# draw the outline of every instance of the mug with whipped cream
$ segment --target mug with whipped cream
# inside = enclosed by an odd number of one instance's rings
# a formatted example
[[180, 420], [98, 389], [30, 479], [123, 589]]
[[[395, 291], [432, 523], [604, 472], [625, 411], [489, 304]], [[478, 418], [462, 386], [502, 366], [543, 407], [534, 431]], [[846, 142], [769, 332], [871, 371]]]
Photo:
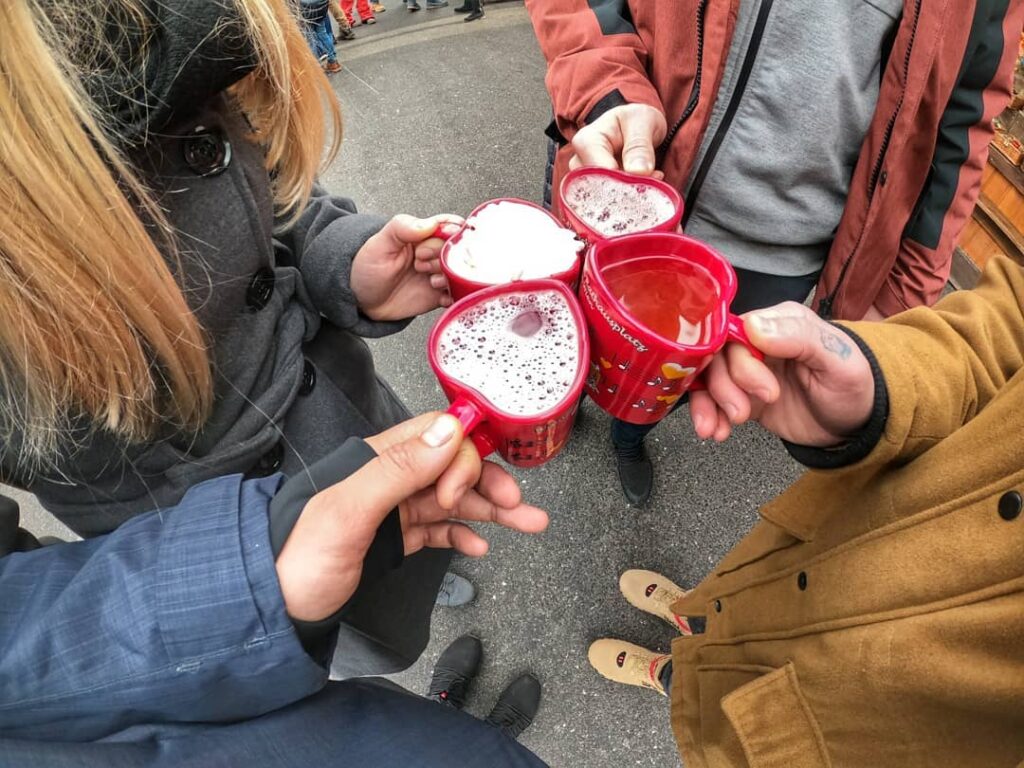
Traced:
[[446, 242], [440, 256], [442, 269], [447, 278], [453, 299], [457, 301], [485, 287], [519, 281], [546, 278], [555, 279], [575, 288], [581, 268], [581, 253], [586, 245], [546, 210], [528, 201], [506, 198], [487, 202], [477, 207], [467, 218], [464, 227]]

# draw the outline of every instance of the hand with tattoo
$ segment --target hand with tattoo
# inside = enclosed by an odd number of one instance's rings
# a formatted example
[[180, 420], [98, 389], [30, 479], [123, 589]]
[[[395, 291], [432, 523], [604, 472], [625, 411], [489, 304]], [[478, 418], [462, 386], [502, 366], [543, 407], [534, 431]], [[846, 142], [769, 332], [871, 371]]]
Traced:
[[757, 361], [743, 345], [731, 344], [711, 362], [706, 372], [707, 391], [692, 393], [690, 405], [695, 430], [702, 439], [726, 440], [734, 426], [755, 418], [770, 431], [791, 442], [807, 446], [828, 447], [841, 444], [868, 421], [874, 402], [874, 379], [867, 359], [851, 338], [840, 329], [824, 321], [804, 305], [790, 302], [744, 315], [745, 327], [754, 345], [765, 353], [765, 362]]

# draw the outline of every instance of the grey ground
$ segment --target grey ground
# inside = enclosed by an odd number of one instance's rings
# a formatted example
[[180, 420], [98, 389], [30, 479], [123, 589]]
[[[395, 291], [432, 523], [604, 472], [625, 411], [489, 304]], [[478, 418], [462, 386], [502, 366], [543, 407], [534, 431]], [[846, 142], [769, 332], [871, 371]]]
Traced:
[[[471, 607], [435, 611], [432, 643], [419, 664], [396, 678], [414, 692], [424, 689], [434, 660], [449, 642], [464, 632], [475, 632], [485, 643], [484, 671], [469, 700], [468, 711], [484, 716], [502, 687], [521, 670], [531, 669], [545, 684], [542, 711], [522, 740], [554, 767], [678, 766], [679, 759], [669, 730], [667, 701], [648, 691], [613, 686], [588, 667], [585, 649], [594, 638], [618, 635], [653, 648], [668, 649], [672, 629], [630, 607], [617, 591], [617, 574], [633, 566], [663, 571], [683, 586], [694, 586], [752, 525], [757, 507], [784, 488], [796, 476], [797, 468], [773, 439], [752, 426], [725, 445], [701, 444], [694, 436], [684, 411], [658, 428], [650, 445], [658, 471], [655, 495], [647, 510], [629, 509], [621, 498], [607, 436], [608, 418], [588, 401], [575, 434], [562, 456], [542, 468], [517, 473], [528, 501], [551, 511], [550, 531], [534, 539], [495, 532], [490, 556], [480, 562], [458, 560], [454, 569], [474, 580], [480, 594]], [[357, 27], [358, 40], [338, 46], [345, 71], [332, 79], [347, 115], [345, 144], [340, 158], [324, 179], [332, 190], [353, 197], [367, 211], [428, 215], [445, 210], [465, 215], [480, 202], [504, 195], [539, 200], [545, 157], [544, 127], [551, 117], [544, 85], [545, 66], [521, 3], [491, 5], [483, 21], [466, 24], [448, 9], [411, 14], [388, 0], [389, 9], [374, 27]], [[419, 319], [405, 333], [373, 343], [378, 366], [415, 413], [446, 404], [423, 354], [433, 316]], [[26, 526], [38, 534], [60, 534], [59, 524], [26, 499]]]

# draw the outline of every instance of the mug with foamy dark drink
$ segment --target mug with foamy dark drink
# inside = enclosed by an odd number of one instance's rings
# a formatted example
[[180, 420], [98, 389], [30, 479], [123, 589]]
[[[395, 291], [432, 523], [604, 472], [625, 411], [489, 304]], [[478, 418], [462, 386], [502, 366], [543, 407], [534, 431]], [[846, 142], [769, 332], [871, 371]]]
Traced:
[[657, 179], [636, 176], [622, 171], [585, 166], [570, 172], [564, 177], [560, 186], [561, 214], [570, 228], [592, 245], [601, 241], [643, 232], [676, 232], [685, 207], [678, 191], [670, 185]]
[[584, 319], [577, 299], [564, 283], [548, 279], [525, 281], [484, 289], [454, 304], [441, 318], [431, 332], [428, 343], [429, 361], [451, 405], [449, 412], [457, 416], [483, 457], [497, 450], [508, 463], [523, 467], [538, 466], [559, 453], [572, 429], [586, 375], [589, 348]]

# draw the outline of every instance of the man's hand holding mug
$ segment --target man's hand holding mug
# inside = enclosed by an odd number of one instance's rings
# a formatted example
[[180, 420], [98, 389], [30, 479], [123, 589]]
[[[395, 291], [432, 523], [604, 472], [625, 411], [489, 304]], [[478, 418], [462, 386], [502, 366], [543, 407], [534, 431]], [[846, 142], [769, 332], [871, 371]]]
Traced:
[[801, 304], [789, 302], [742, 316], [750, 341], [766, 355], [761, 363], [741, 344], [730, 344], [714, 358], [706, 370], [707, 391], [692, 393], [690, 403], [691, 415], [698, 437], [723, 441], [731, 434], [732, 427], [754, 418], [770, 431], [790, 442], [805, 446], [828, 447], [839, 445], [867, 423], [874, 405], [875, 385], [870, 364], [855, 342], [842, 330], [818, 317], [812, 310]]

